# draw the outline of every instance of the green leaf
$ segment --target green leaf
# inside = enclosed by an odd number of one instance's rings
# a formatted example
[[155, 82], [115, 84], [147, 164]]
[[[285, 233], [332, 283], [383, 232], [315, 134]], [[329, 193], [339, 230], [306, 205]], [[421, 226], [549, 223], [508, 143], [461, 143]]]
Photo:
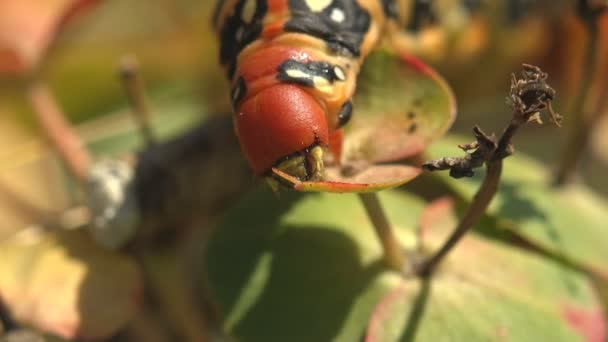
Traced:
[[[209, 244], [206, 258], [209, 284], [223, 314], [223, 325], [226, 331], [240, 339], [248, 341], [355, 341], [361, 338], [372, 309], [381, 296], [399, 283], [400, 275], [381, 264], [381, 248], [362, 206], [354, 195], [282, 193], [280, 200], [267, 191], [247, 195], [236, 207], [227, 213]], [[408, 228], [415, 226], [417, 214], [422, 210], [422, 203], [416, 199], [387, 191], [379, 194], [390, 216], [398, 227]], [[412, 246], [413, 242], [406, 230], [402, 230], [403, 244]]]
[[20, 231], [9, 238], [0, 241], [0, 298], [17, 321], [34, 327], [39, 330], [57, 335], [69, 339], [100, 339], [110, 337], [135, 316], [139, 304], [143, 285], [139, 269], [133, 259], [123, 255], [102, 249], [96, 245], [84, 231], [59, 231], [51, 233], [40, 228], [29, 228]]
[[363, 159], [373, 163], [399, 160], [418, 153], [434, 140], [444, 134], [454, 120], [456, 108], [454, 97], [450, 89], [443, 79], [429, 67], [410, 56], [393, 54], [385, 50], [377, 50], [367, 57], [357, 81], [357, 89], [354, 101], [354, 109], [352, 121], [345, 127], [344, 156], [345, 161]]
[[[499, 227], [514, 233], [560, 258], [564, 258], [581, 267], [608, 274], [608, 234], [606, 222], [608, 222], [608, 202], [580, 184], [576, 184], [562, 189], [555, 189], [548, 185], [551, 178], [544, 166], [520, 153], [505, 159], [503, 174], [497, 195], [490, 206], [488, 213], [499, 220]], [[470, 201], [483, 178], [484, 170], [479, 168], [474, 178], [454, 180], [450, 178], [446, 171], [433, 173], [465, 200]], [[450, 137], [435, 144], [428, 150], [429, 157], [434, 159], [444, 156], [459, 156], [463, 153], [455, 145], [465, 143], [471, 139]]]
[[[223, 328], [237, 339], [249, 341], [360, 341], [372, 317], [371, 325], [381, 326], [379, 334], [391, 333], [385, 325], [393, 326], [395, 336], [400, 336], [407, 322], [406, 316], [421, 300], [416, 301], [420, 280], [406, 279], [381, 264], [381, 249], [363, 208], [355, 196], [345, 195], [288, 193], [279, 200], [264, 191], [251, 194], [227, 213], [210, 242], [207, 252], [207, 280], [221, 312]], [[518, 337], [544, 332], [545, 336], [576, 339], [577, 331], [570, 322], [582, 317], [603, 318], [597, 299], [587, 278], [556, 263], [512, 248], [498, 245], [473, 237], [466, 239], [446, 261], [432, 282], [427, 309], [432, 315], [416, 311], [414, 315], [426, 337], [460, 336], [464, 340], [491, 340], [503, 333]], [[379, 194], [403, 247], [413, 251], [416, 244], [414, 228], [424, 205], [421, 201], [406, 194], [386, 191]], [[430, 218], [449, 218], [448, 212], [423, 216], [425, 247], [437, 248], [453, 226], [453, 219], [444, 224], [447, 230], [429, 231]], [[395, 302], [402, 294], [393, 295], [394, 291], [404, 291], [407, 299]], [[377, 310], [393, 310], [387, 315], [379, 314]], [[390, 341], [395, 339], [377, 337], [376, 341]], [[582, 324], [593, 321], [583, 319]]]
[[[555, 341], [583, 340], [602, 341], [607, 334], [603, 311], [589, 278], [560, 264], [518, 249], [469, 235], [464, 238], [450, 253], [433, 277], [427, 280], [406, 279], [395, 289], [384, 297], [375, 310], [367, 332], [367, 341], [431, 341], [447, 339], [457, 341], [491, 341], [495, 340], [536, 341], [544, 340]], [[442, 201], [429, 207], [423, 218], [424, 245], [435, 251], [457, 223], [449, 202]]]

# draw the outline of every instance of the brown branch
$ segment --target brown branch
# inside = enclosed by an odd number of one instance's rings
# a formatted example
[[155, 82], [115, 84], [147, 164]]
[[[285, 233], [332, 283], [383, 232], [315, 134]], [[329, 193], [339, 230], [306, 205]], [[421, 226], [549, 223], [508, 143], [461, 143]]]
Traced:
[[156, 141], [150, 122], [150, 111], [146, 99], [143, 81], [139, 71], [139, 64], [137, 60], [134, 56], [128, 55], [121, 59], [119, 67], [119, 73], [127, 94], [130, 103], [132, 108], [132, 112], [142, 135], [148, 145], [153, 145]]
[[584, 152], [587, 148], [592, 131], [595, 125], [602, 113], [600, 104], [596, 111], [590, 115], [584, 111], [591, 88], [594, 83], [594, 74], [597, 69], [598, 55], [598, 46], [602, 40], [599, 33], [598, 21], [601, 15], [605, 15], [608, 9], [608, 5], [590, 0], [579, 0], [578, 5], [578, 12], [580, 19], [584, 22], [588, 35], [588, 40], [583, 65], [583, 74], [572, 110], [573, 120], [562, 157], [557, 167], [553, 181], [553, 185], [560, 186], [568, 183], [576, 172], [582, 158]]
[[91, 158], [82, 141], [76, 134], [71, 126], [67, 121], [63, 112], [52, 93], [46, 85], [40, 82], [35, 82], [30, 85], [28, 92], [29, 99], [33, 109], [37, 120], [41, 127], [43, 132], [50, 143], [74, 178], [82, 182], [86, 177], [91, 162]]
[[[510, 123], [497, 142], [494, 135], [488, 136], [478, 126], [474, 127], [475, 143], [458, 146], [468, 154], [464, 157], [458, 158], [443, 158], [425, 163], [423, 167], [428, 170], [450, 170], [450, 175], [455, 178], [473, 176], [473, 170], [485, 164], [487, 172], [482, 184], [478, 190], [465, 214], [450, 237], [436, 253], [418, 265], [416, 269], [419, 276], [428, 276], [432, 274], [443, 259], [479, 219], [484, 214], [497, 191], [503, 167], [503, 159], [509, 156], [513, 153], [511, 141], [516, 133], [522, 126], [531, 121], [540, 121], [539, 112], [546, 109], [550, 115], [550, 119], [558, 126], [562, 118], [552, 110], [551, 103], [555, 96], [555, 92], [546, 82], [548, 75], [535, 66], [523, 65], [522, 77], [518, 80], [513, 74], [510, 92], [509, 102], [513, 109], [513, 115]], [[474, 149], [472, 153], [467, 152]]]

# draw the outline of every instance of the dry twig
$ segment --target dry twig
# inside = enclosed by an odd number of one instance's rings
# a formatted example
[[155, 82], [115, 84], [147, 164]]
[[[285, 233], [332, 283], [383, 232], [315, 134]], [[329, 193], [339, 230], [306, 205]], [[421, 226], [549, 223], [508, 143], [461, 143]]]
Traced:
[[514, 153], [511, 141], [518, 129], [530, 121], [540, 122], [540, 112], [546, 110], [549, 114], [552, 121], [559, 126], [562, 117], [553, 111], [551, 104], [555, 96], [555, 92], [546, 82], [548, 75], [535, 66], [524, 64], [522, 73], [520, 78], [512, 77], [510, 92], [507, 101], [513, 110], [511, 121], [498, 141], [494, 135], [486, 135], [477, 125], [473, 131], [477, 141], [466, 145], [458, 145], [467, 153], [464, 157], [454, 158], [443, 158], [425, 163], [423, 167], [429, 171], [442, 170], [450, 170], [450, 175], [455, 178], [470, 177], [474, 174], [473, 170], [485, 164], [487, 171], [483, 182], [467, 211], [452, 234], [440, 249], [432, 256], [418, 265], [417, 273], [422, 276], [430, 275], [447, 254], [473, 225], [477, 223], [486, 210], [497, 191], [502, 169], [503, 159]]

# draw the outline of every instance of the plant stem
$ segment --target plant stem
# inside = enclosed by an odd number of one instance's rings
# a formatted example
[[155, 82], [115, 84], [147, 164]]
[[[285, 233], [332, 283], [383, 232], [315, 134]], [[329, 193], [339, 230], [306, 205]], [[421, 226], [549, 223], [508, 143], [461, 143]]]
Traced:
[[[580, 15], [585, 24], [586, 29], [588, 33], [588, 40], [583, 65], [583, 74], [575, 100], [571, 114], [573, 121], [571, 125], [570, 133], [564, 148], [561, 159], [558, 165], [552, 182], [554, 186], [560, 186], [564, 185], [570, 181], [576, 172], [585, 151], [588, 145], [589, 139], [598, 115], [589, 116], [585, 111], [586, 100], [593, 84], [594, 78], [594, 73], [597, 69], [598, 53], [598, 48], [600, 40], [598, 22], [599, 11], [598, 14], [584, 13]], [[585, 0], [580, 0], [586, 4], [580, 4], [581, 7], [587, 6]]]
[[137, 59], [133, 56], [126, 56], [120, 61], [119, 72], [132, 108], [132, 112], [139, 127], [141, 135], [142, 135], [148, 145], [153, 145], [156, 141], [153, 131], [150, 124], [150, 112], [146, 101], [143, 81], [140, 75]]
[[82, 140], [77, 136], [72, 128], [65, 118], [65, 116], [52, 93], [46, 85], [39, 81], [35, 81], [29, 86], [28, 95], [38, 122], [41, 126], [44, 133], [70, 172], [76, 180], [83, 181], [86, 177], [91, 161], [90, 154], [83, 145]]
[[503, 134], [495, 150], [486, 165], [486, 175], [481, 186], [473, 198], [473, 201], [465, 214], [452, 234], [436, 253], [418, 266], [417, 273], [422, 276], [426, 277], [432, 274], [443, 259], [481, 217], [485, 212], [498, 190], [498, 185], [502, 171], [502, 162], [504, 157], [500, 157], [509, 150], [509, 142], [517, 130], [522, 124], [519, 119], [513, 119]]
[[[422, 167], [431, 171], [449, 169], [451, 177], [458, 178], [473, 175], [473, 169], [485, 164], [487, 171], [482, 184], [478, 190], [465, 214], [452, 234], [434, 255], [417, 265], [416, 270], [418, 275], [424, 277], [430, 276], [445, 257], [462, 238], [480, 219], [487, 209], [497, 192], [503, 165], [503, 159], [509, 156], [513, 153], [511, 142], [518, 129], [531, 120], [540, 121], [540, 117], [536, 117], [542, 110], [546, 110], [550, 115], [552, 121], [559, 126], [561, 116], [553, 111], [551, 104], [556, 93], [546, 82], [548, 75], [539, 68], [531, 65], [524, 64], [521, 78], [519, 79], [512, 75], [511, 87], [508, 98], [513, 110], [511, 121], [497, 142], [493, 136], [488, 136], [476, 125], [473, 131], [476, 139], [475, 143], [458, 146], [468, 153], [465, 157], [457, 158], [443, 158], [427, 162]], [[475, 152], [469, 153], [470, 149]]]
[[379, 239], [383, 249], [383, 259], [385, 263], [393, 269], [399, 272], [403, 272], [405, 265], [405, 256], [389, 222], [376, 193], [360, 193], [359, 196], [364, 206], [376, 233]]

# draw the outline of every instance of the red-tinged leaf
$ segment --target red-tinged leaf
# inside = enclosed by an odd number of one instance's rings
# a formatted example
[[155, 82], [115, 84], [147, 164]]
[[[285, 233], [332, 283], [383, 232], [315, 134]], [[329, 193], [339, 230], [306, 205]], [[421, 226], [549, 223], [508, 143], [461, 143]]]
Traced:
[[0, 74], [8, 74], [17, 75], [32, 71], [40, 61], [44, 53], [63, 25], [88, 8], [99, 2], [101, 0], [49, 0], [43, 1], [21, 0], [5, 0], [0, 3]]
[[346, 126], [343, 154], [344, 165], [354, 161], [364, 160], [373, 163], [400, 160], [419, 153], [435, 139], [444, 134], [454, 120], [456, 108], [454, 97], [449, 87], [439, 75], [419, 60], [411, 56], [394, 54], [383, 49], [371, 54], [364, 63], [358, 81], [357, 91], [354, 100], [354, 109], [352, 121]]
[[[518, 248], [504, 245], [469, 234], [450, 253], [436, 273], [429, 279], [406, 278], [378, 302], [368, 326], [366, 341], [432, 341], [444, 339], [462, 341], [527, 340], [550, 340], [555, 341], [577, 340], [604, 341], [606, 329], [604, 316], [600, 302], [588, 277], [555, 261], [530, 253]], [[421, 224], [424, 230], [423, 246], [430, 252], [437, 249], [454, 228], [457, 222], [451, 202], [442, 200], [428, 207], [423, 214]], [[492, 219], [481, 223], [492, 224]]]
[[563, 315], [568, 324], [579, 333], [584, 340], [588, 342], [605, 342], [608, 335], [606, 329], [607, 329], [604, 315], [604, 311], [600, 308], [590, 310], [570, 305], [566, 305], [563, 309]]
[[74, 231], [50, 233], [37, 228], [28, 228], [0, 242], [0, 298], [17, 322], [31, 326], [36, 329], [68, 339], [101, 339], [110, 337], [134, 317], [139, 304], [143, 285], [139, 269], [133, 259], [123, 255], [102, 249], [95, 244], [84, 231]]
[[351, 177], [342, 176], [339, 169], [335, 167], [326, 169], [326, 178], [322, 181], [302, 181], [275, 168], [272, 169], [274, 176], [279, 177], [283, 183], [288, 184], [292, 189], [303, 192], [355, 193], [376, 192], [382, 190], [399, 186], [404, 184], [419, 175], [421, 172], [420, 168], [398, 165], [375, 165], [369, 167], [362, 171]]

